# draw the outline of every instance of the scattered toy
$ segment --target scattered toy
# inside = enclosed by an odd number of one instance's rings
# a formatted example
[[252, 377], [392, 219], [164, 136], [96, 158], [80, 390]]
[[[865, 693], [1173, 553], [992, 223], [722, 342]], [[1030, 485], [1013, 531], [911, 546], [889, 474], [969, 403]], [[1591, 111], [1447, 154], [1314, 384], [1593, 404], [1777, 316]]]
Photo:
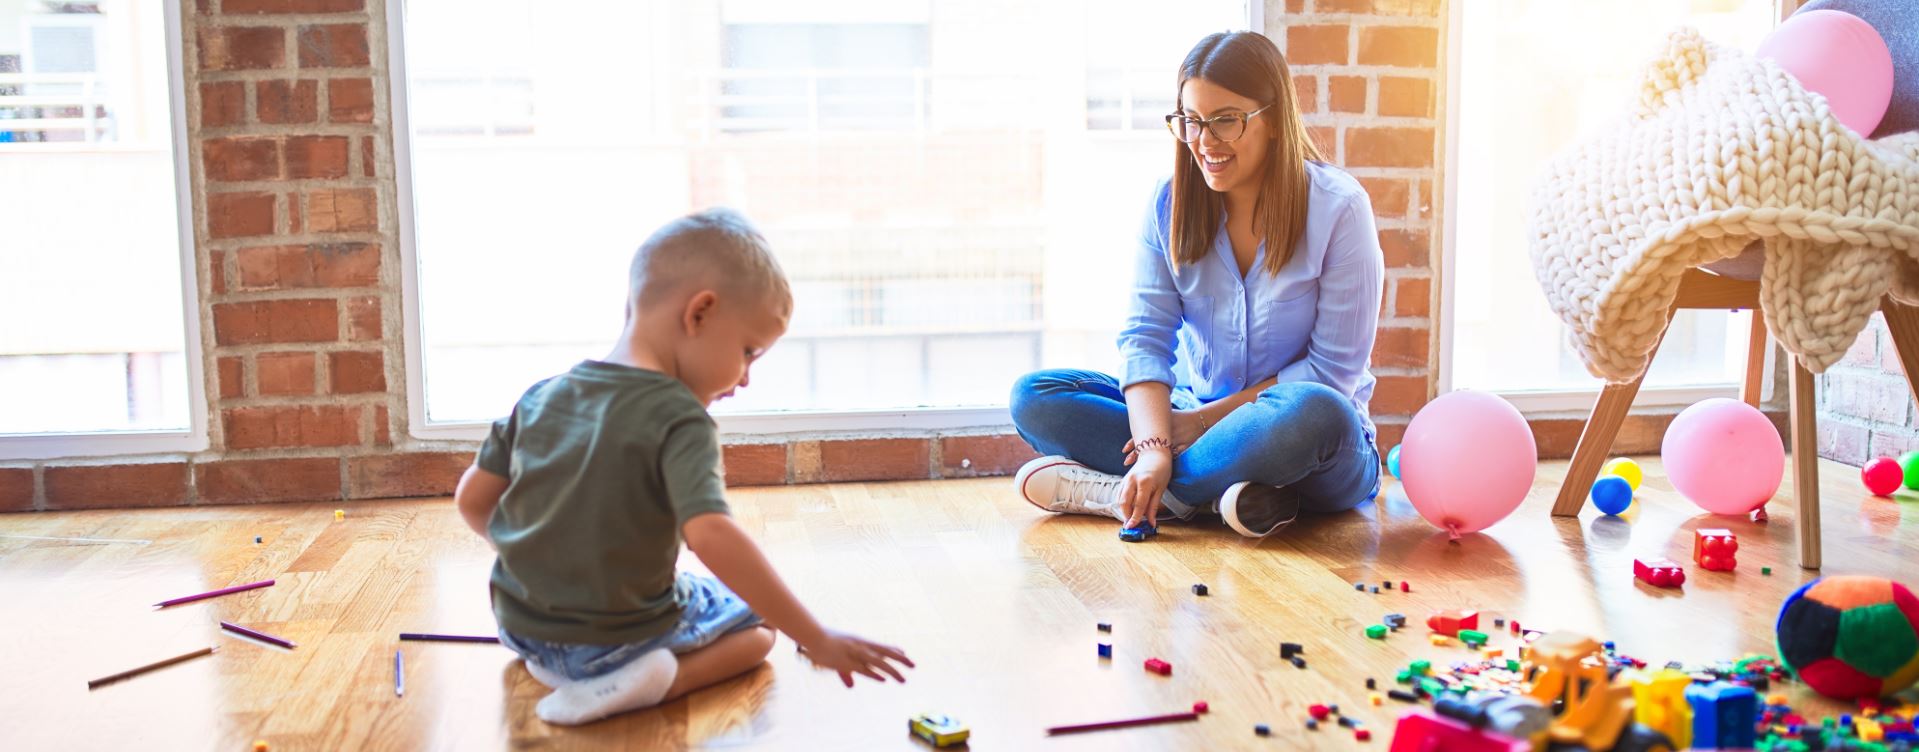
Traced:
[[1196, 596], [1208, 596], [1208, 587], [1203, 584], [1194, 584], [1191, 589]]
[[1107, 643], [1098, 643], [1097, 645], [1098, 657], [1108, 659], [1113, 658], [1112, 645]]
[[1169, 676], [1172, 672], [1172, 667], [1169, 663], [1157, 658], [1148, 658], [1144, 663], [1145, 669], [1150, 672], [1157, 673], [1163, 676]]
[[1696, 565], [1704, 569], [1714, 571], [1730, 571], [1736, 568], [1737, 537], [1729, 530], [1725, 529], [1696, 529], [1693, 556]]
[[1678, 564], [1667, 559], [1648, 560], [1634, 559], [1634, 577], [1655, 587], [1668, 588], [1680, 588], [1685, 581], [1685, 574]]
[[931, 713], [922, 713], [909, 719], [909, 732], [937, 748], [941, 748], [965, 743], [970, 736], [970, 729], [957, 719], [947, 715]]

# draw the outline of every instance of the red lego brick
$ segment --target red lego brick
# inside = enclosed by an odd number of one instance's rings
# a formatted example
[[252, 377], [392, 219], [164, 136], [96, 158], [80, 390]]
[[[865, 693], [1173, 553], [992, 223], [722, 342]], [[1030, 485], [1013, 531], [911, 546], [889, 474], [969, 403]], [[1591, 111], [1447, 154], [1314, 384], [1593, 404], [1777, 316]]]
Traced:
[[1309, 707], [1309, 714], [1316, 720], [1324, 721], [1330, 714], [1330, 708], [1323, 704], [1314, 704]]
[[1634, 574], [1636, 578], [1656, 587], [1669, 588], [1679, 588], [1686, 580], [1685, 574], [1678, 564], [1667, 559], [1648, 560], [1634, 559]]
[[1731, 571], [1736, 567], [1737, 537], [1728, 529], [1697, 529], [1695, 533], [1694, 558], [1695, 564], [1704, 569], [1715, 571]]
[[1454, 609], [1437, 613], [1427, 619], [1427, 625], [1431, 631], [1455, 638], [1461, 629], [1478, 630], [1478, 613], [1474, 611]]
[[1371, 738], [1371, 732], [1367, 729], [1361, 728], [1354, 731], [1354, 738], [1359, 741], [1369, 741]]
[[1163, 676], [1170, 676], [1173, 667], [1168, 663], [1158, 658], [1149, 658], [1144, 662], [1144, 666], [1147, 671], [1159, 674]]

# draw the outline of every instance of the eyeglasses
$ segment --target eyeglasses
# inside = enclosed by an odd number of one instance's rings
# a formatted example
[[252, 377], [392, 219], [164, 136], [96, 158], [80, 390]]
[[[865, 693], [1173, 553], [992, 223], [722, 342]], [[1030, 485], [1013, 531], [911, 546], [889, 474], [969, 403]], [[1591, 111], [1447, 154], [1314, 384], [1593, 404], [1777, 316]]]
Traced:
[[1167, 127], [1180, 142], [1189, 143], [1199, 140], [1203, 129], [1210, 130], [1216, 138], [1223, 142], [1232, 142], [1243, 136], [1248, 120], [1270, 108], [1272, 104], [1247, 113], [1231, 113], [1209, 118], [1196, 118], [1175, 113], [1164, 116]]

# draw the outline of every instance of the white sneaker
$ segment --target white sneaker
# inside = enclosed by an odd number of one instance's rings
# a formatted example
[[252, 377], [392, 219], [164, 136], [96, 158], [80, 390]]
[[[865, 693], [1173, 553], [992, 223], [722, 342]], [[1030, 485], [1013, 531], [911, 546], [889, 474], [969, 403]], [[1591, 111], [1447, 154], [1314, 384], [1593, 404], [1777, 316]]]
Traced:
[[1229, 487], [1220, 500], [1219, 507], [1222, 518], [1233, 530], [1246, 537], [1258, 538], [1272, 535], [1295, 521], [1300, 514], [1300, 503], [1294, 495], [1274, 486], [1241, 481]]
[[[1124, 476], [1110, 475], [1096, 471], [1081, 463], [1062, 456], [1049, 456], [1033, 460], [1021, 468], [1014, 478], [1015, 488], [1025, 500], [1037, 507], [1050, 512], [1109, 516], [1125, 522], [1121, 492]], [[1163, 497], [1162, 503], [1172, 497], [1168, 494]]]

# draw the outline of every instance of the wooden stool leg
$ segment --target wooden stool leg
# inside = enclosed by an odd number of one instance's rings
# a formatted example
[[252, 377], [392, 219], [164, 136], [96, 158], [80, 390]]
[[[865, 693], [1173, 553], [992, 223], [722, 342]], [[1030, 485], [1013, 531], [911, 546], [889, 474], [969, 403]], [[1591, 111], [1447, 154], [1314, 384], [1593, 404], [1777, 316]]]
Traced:
[[1552, 512], [1556, 516], [1576, 516], [1581, 510], [1600, 469], [1606, 460], [1617, 432], [1626, 418], [1644, 377], [1643, 372], [1640, 377], [1626, 383], [1605, 385], [1580, 436]]
[[1795, 496], [1798, 507], [1797, 525], [1800, 565], [1806, 569], [1820, 569], [1821, 563], [1820, 507], [1818, 479], [1818, 457], [1815, 419], [1815, 388], [1813, 375], [1797, 358], [1792, 357], [1790, 386], [1790, 414]]
[[1893, 344], [1915, 398], [1919, 398], [1919, 308], [1896, 303], [1889, 296], [1882, 299], [1882, 312], [1886, 320]]
[[1744, 381], [1741, 388], [1740, 399], [1755, 408], [1760, 407], [1761, 403], [1765, 361], [1769, 343], [1763, 310], [1759, 308], [1752, 308], [1751, 325]]

